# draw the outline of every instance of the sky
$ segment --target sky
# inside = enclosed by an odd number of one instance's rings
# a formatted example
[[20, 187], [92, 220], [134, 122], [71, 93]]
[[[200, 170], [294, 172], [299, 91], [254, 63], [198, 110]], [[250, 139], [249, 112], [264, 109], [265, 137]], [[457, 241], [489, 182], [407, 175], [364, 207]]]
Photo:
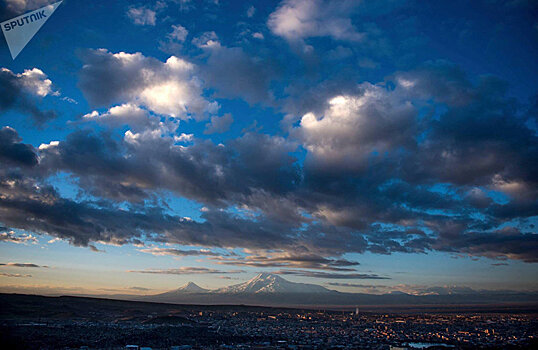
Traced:
[[[208, 289], [246, 281], [261, 271], [275, 273], [293, 281], [319, 284], [339, 291], [368, 293], [456, 291], [538, 290], [538, 123], [538, 4], [534, 1], [401, 1], [397, 0], [363, 1], [286, 0], [282, 1], [169, 0], [151, 1], [64, 1], [14, 61], [3, 38], [0, 48], [0, 291], [45, 294], [151, 294], [173, 289], [191, 280]], [[0, 0], [0, 22], [54, 2], [46, 0]]]

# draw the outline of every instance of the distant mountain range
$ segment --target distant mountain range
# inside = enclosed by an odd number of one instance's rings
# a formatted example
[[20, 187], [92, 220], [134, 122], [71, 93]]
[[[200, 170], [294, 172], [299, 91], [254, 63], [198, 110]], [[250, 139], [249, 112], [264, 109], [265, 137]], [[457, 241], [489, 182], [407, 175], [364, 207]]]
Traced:
[[121, 297], [133, 300], [185, 304], [235, 304], [267, 306], [306, 306], [310, 307], [339, 306], [383, 306], [408, 305], [412, 306], [429, 305], [504, 305], [512, 303], [538, 305], [538, 293], [502, 292], [477, 292], [470, 289], [463, 290], [459, 293], [447, 294], [436, 294], [416, 296], [401, 292], [379, 295], [360, 293], [346, 293], [333, 290], [315, 284], [297, 283], [289, 281], [277, 275], [262, 273], [246, 282], [214, 290], [204, 289], [192, 282], [186, 284], [174, 290], [160, 294], [139, 297], [131, 296]]

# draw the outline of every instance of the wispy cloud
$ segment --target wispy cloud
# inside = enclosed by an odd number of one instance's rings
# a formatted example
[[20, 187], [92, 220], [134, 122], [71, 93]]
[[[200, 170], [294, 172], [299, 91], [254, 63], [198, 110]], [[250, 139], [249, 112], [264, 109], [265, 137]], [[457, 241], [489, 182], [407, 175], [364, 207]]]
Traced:
[[328, 285], [333, 286], [345, 287], [358, 288], [388, 288], [387, 286], [379, 285], [364, 284], [354, 283], [349, 283], [333, 282], [329, 282]]
[[173, 256], [198, 256], [202, 255], [211, 256], [219, 256], [220, 254], [214, 252], [208, 249], [204, 249], [194, 250], [195, 249], [186, 250], [171, 248], [167, 248], [154, 247], [148, 248], [138, 249], [138, 251], [158, 256], [170, 255]]
[[375, 279], [379, 280], [384, 279], [390, 279], [390, 277], [386, 277], [375, 274], [351, 273], [337, 273], [317, 271], [290, 270], [279, 270], [272, 273], [286, 275], [296, 275], [306, 277], [318, 278], [325, 279], [347, 279], [351, 280], [358, 279]]
[[9, 277], [13, 277], [17, 278], [22, 277], [32, 277], [32, 275], [28, 274], [18, 274], [6, 273], [0, 272], [0, 276]]
[[282, 253], [268, 252], [257, 251], [257, 254], [248, 255], [244, 257], [239, 256], [233, 257], [215, 257], [210, 260], [216, 264], [227, 265], [259, 267], [289, 267], [315, 269], [334, 271], [346, 271], [351, 272], [356, 270], [350, 267], [361, 265], [358, 262], [341, 259], [333, 259], [314, 254], [295, 254], [286, 252]]
[[9, 262], [7, 263], [0, 263], [0, 266], [11, 267], [30, 268], [49, 268], [49, 266], [43, 265], [39, 265], [32, 263], [23, 263]]
[[154, 10], [144, 7], [131, 7], [127, 12], [127, 16], [131, 19], [134, 24], [139, 25], [146, 25], [155, 26], [156, 20], [156, 13]]
[[181, 268], [161, 269], [134, 270], [128, 270], [127, 272], [137, 273], [152, 274], [165, 274], [178, 275], [201, 274], [235, 274], [245, 272], [244, 270], [234, 270], [228, 271], [198, 267], [179, 267]]

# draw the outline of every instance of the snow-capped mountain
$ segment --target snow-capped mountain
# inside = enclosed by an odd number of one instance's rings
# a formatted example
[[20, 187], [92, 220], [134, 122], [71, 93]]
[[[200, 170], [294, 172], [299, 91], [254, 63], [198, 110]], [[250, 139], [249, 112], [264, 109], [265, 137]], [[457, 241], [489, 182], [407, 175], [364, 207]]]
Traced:
[[206, 293], [210, 292], [210, 290], [199, 287], [198, 285], [192, 282], [189, 282], [184, 285], [175, 290], [174, 290], [161, 294], [161, 296], [171, 296], [187, 294], [191, 294]]
[[176, 292], [191, 293], [204, 293], [209, 291], [210, 290], [206, 289], [200, 287], [196, 284], [193, 282], [189, 282], [187, 283], [176, 290]]
[[142, 300], [147, 300], [159, 302], [184, 303], [189, 304], [240, 304], [263, 305], [274, 305], [286, 302], [297, 304], [309, 301], [310, 300], [309, 304], [315, 303], [318, 298], [335, 297], [340, 293], [328, 289], [318, 285], [302, 283], [291, 282], [277, 275], [262, 273], [246, 282], [214, 290], [210, 290], [199, 287], [194, 283], [190, 282], [175, 290], [155, 295], [149, 295], [139, 298]]
[[326, 288], [312, 284], [299, 283], [291, 282], [277, 275], [265, 273], [260, 273], [249, 281], [242, 283], [218, 289], [214, 293], [235, 294], [246, 294], [269, 293], [326, 293], [331, 291]]

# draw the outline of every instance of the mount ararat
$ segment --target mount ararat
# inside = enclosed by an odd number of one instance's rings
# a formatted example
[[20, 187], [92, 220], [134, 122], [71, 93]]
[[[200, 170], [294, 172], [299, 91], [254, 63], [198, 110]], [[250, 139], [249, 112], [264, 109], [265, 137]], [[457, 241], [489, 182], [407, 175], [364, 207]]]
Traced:
[[321, 307], [381, 306], [460, 305], [503, 305], [513, 303], [523, 304], [535, 307], [538, 305], [538, 294], [506, 291], [500, 292], [485, 292], [466, 289], [447, 294], [413, 295], [400, 292], [379, 295], [375, 294], [341, 292], [313, 284], [291, 282], [277, 275], [262, 273], [246, 282], [212, 290], [200, 287], [191, 281], [175, 290], [155, 295], [135, 296], [122, 296], [122, 299], [166, 303], [211, 305], [226, 304], [268, 306]]

